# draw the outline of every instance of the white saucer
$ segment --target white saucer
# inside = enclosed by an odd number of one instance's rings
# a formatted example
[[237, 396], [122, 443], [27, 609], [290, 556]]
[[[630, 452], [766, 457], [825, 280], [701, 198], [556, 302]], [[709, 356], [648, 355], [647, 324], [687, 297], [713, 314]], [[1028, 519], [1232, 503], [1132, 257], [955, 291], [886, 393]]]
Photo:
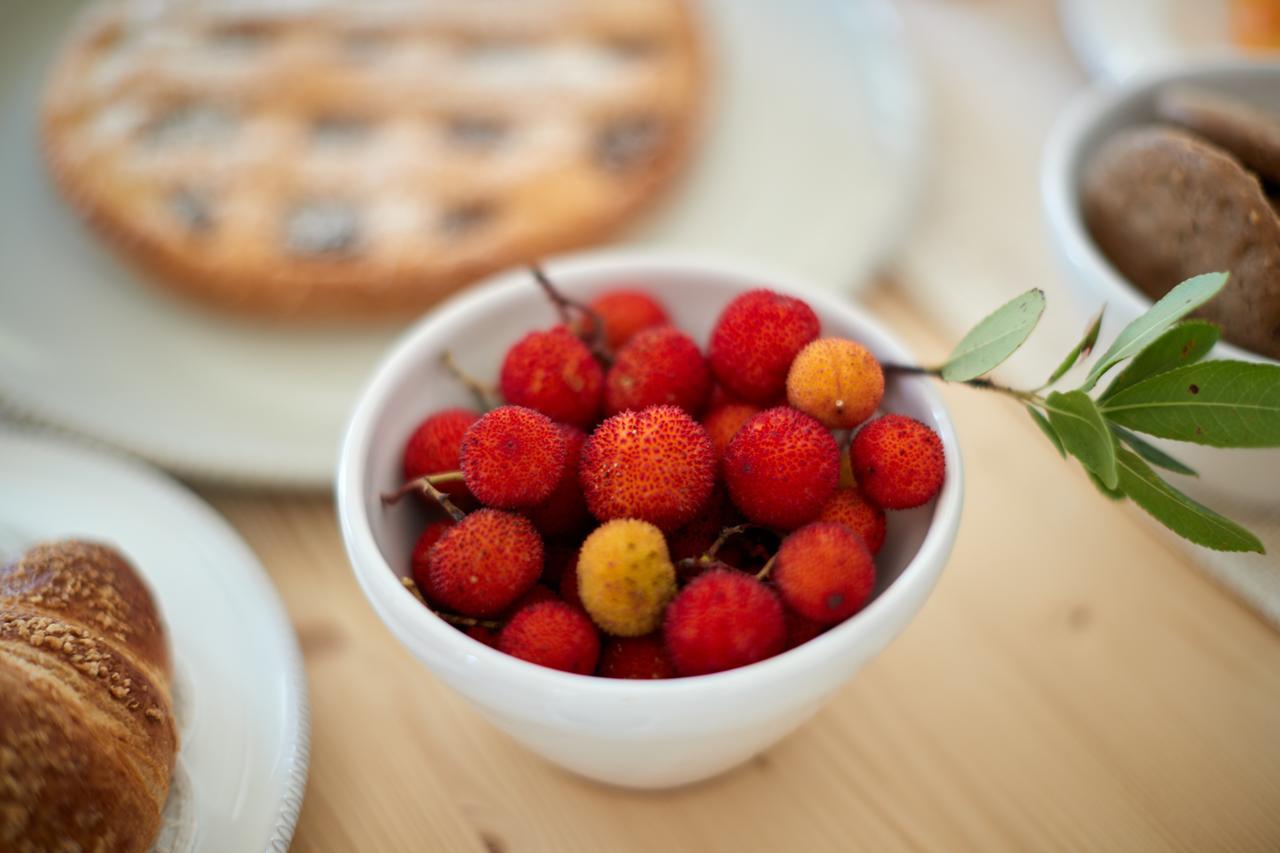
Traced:
[[80, 537], [112, 544], [125, 554], [151, 587], [168, 628], [175, 666], [175, 708], [182, 744], [158, 853], [286, 851], [302, 803], [308, 765], [309, 731], [306, 685], [296, 641], [282, 605], [257, 559], [229, 525], [188, 490], [139, 463], [46, 437], [0, 429], [0, 556], [8, 560], [36, 541]]
[[[75, 10], [72, 3], [17, 0], [0, 9], [0, 296], [0, 400], [12, 411], [90, 435], [188, 476], [274, 485], [325, 486], [331, 481], [342, 427], [366, 376], [400, 329], [366, 331], [273, 329], [212, 314], [142, 284], [89, 234], [54, 194], [44, 173], [37, 147], [34, 117], [46, 64]], [[905, 50], [898, 19], [887, 0], [797, 0], [781, 3], [704, 0], [702, 8], [713, 66], [705, 138], [681, 185], [650, 221], [631, 234], [625, 243], [716, 254], [850, 292], [863, 283], [904, 233], [915, 199], [925, 135], [922, 92]]]

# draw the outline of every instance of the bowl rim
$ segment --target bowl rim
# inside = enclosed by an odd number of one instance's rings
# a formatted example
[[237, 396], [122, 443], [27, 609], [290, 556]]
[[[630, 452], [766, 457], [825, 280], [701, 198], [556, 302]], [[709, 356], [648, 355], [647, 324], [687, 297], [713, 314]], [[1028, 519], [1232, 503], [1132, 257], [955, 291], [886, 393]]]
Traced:
[[[856, 644], [856, 636], [876, 636], [876, 625], [893, 623], [895, 615], [918, 595], [921, 608], [947, 562], [957, 534], [963, 501], [963, 466], [954, 424], [942, 398], [924, 377], [903, 377], [895, 381], [914, 383], [943, 442], [947, 475], [922, 542], [894, 581], [857, 614], [807, 643], [754, 664], [711, 674], [639, 682], [563, 672], [520, 660], [482, 644], [432, 614], [403, 586], [392, 566], [384, 559], [373, 534], [362, 492], [376, 415], [406, 372], [422, 364], [420, 353], [438, 327], [447, 326], [452, 319], [528, 286], [525, 268], [514, 268], [490, 276], [433, 309], [404, 333], [377, 364], [353, 411], [344, 434], [335, 482], [335, 497], [341, 533], [350, 563], [365, 596], [386, 625], [406, 647], [400, 629], [440, 645], [441, 652], [474, 665], [516, 689], [542, 692], [572, 692], [575, 698], [632, 699], [655, 697], [679, 698], [709, 690], [748, 689], [785, 672], [810, 670], [841, 649]], [[620, 281], [634, 280], [645, 273], [713, 276], [740, 281], [744, 290], [756, 286], [798, 295], [813, 304], [819, 316], [842, 312], [874, 330], [894, 359], [915, 361], [893, 333], [860, 308], [787, 275], [701, 253], [633, 250], [597, 250], [550, 258], [542, 264], [550, 276], [614, 276]]]
[[[1243, 73], [1263, 78], [1275, 77], [1280, 84], [1280, 60], [1233, 57], [1220, 57], [1191, 60], [1147, 70], [1114, 84], [1086, 88], [1070, 102], [1053, 124], [1046, 141], [1040, 167], [1040, 191], [1050, 235], [1077, 278], [1088, 279], [1105, 291], [1109, 299], [1138, 316], [1155, 303], [1120, 274], [1091, 239], [1080, 215], [1078, 186], [1085, 142], [1107, 120], [1136, 100], [1149, 96], [1159, 87], [1176, 82], [1208, 82], [1216, 78]], [[1231, 359], [1279, 364], [1279, 361], [1222, 340], [1216, 346]]]

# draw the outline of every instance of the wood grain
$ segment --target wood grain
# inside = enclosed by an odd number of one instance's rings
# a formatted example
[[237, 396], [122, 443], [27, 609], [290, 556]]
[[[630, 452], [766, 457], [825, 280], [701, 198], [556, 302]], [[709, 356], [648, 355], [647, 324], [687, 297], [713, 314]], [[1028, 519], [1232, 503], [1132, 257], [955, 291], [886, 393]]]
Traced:
[[[959, 542], [937, 591], [908, 630], [795, 735], [733, 773], [681, 791], [641, 794], [601, 787], [568, 775], [534, 757], [485, 723], [399, 646], [365, 602], [346, 563], [329, 499], [205, 492], [254, 547], [277, 584], [299, 633], [310, 681], [314, 728], [311, 777], [294, 848], [302, 853], [359, 850], [539, 851], [994, 850], [1276, 850], [1280, 843], [1280, 637], [1190, 566], [1135, 511], [1101, 500], [1078, 469], [1060, 460], [1017, 406], [978, 391], [947, 388], [968, 471], [968, 494]], [[925, 358], [941, 355], [943, 346], [901, 298], [883, 288], [868, 303]]]

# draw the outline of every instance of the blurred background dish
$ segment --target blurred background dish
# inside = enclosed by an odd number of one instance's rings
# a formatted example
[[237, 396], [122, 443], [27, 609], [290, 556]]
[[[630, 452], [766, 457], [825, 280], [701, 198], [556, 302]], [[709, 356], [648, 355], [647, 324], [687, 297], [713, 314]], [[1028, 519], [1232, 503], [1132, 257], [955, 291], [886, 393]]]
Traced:
[[1082, 63], [1096, 76], [1116, 80], [1138, 72], [1189, 59], [1216, 56], [1251, 54], [1261, 56], [1280, 52], [1280, 0], [1096, 0], [1059, 0], [1059, 8], [1067, 37]]
[[[145, 287], [80, 225], [45, 177], [37, 142], [37, 109], [48, 66], [76, 13], [75, 7], [29, 1], [6, 8], [0, 47], [0, 178], [6, 188], [0, 208], [0, 356], [0, 401], [12, 412], [68, 427], [144, 456], [187, 476], [264, 484], [319, 487], [331, 479], [342, 423], [359, 385], [398, 329], [284, 329], [233, 320]], [[766, 266], [850, 293], [862, 284], [903, 236], [920, 185], [925, 120], [923, 98], [893, 9], [883, 1], [802, 0], [784, 7], [708, 0], [696, 5], [709, 65], [701, 141], [688, 168], [655, 214], [621, 238], [626, 245], [698, 250]]]
[[231, 527], [191, 492], [137, 463], [47, 437], [15, 431], [0, 427], [0, 470], [4, 470], [5, 488], [0, 491], [0, 557], [10, 559], [37, 542], [75, 536], [119, 547], [149, 585], [167, 629], [174, 666], [174, 711], [182, 744], [157, 852], [287, 849], [300, 808], [308, 767], [309, 729], [306, 686], [297, 644], [283, 607], [257, 559]]

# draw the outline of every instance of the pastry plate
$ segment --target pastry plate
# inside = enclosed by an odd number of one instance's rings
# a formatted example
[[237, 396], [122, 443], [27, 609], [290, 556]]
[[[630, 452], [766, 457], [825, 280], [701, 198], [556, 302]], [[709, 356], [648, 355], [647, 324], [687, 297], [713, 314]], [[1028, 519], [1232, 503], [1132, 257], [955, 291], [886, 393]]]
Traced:
[[1059, 9], [1068, 38], [1081, 63], [1095, 76], [1111, 80], [1123, 79], [1138, 73], [1193, 59], [1213, 57], [1255, 55], [1259, 58], [1275, 57], [1276, 53], [1258, 52], [1250, 54], [1233, 42], [1229, 28], [1229, 0], [1059, 0]]
[[[16, 0], [0, 9], [0, 335], [0, 401], [11, 413], [74, 430], [145, 457], [185, 476], [279, 486], [328, 486], [334, 470], [341, 431], [360, 385], [402, 327], [358, 330], [273, 328], [201, 310], [142, 282], [86, 231], [55, 194], [42, 168], [34, 124], [42, 77], [77, 4]], [[865, 282], [904, 232], [918, 189], [925, 132], [923, 95], [904, 46], [899, 20], [888, 0], [796, 0], [787, 4], [704, 0], [698, 4], [712, 58], [703, 139], [688, 170], [653, 215], [623, 238], [623, 243], [721, 255], [850, 292]]]
[[296, 641], [282, 605], [256, 557], [232, 529], [200, 499], [165, 476], [122, 456], [0, 426], [0, 557], [7, 561], [38, 540], [85, 538], [117, 546], [151, 586], [168, 629], [175, 666], [174, 699], [182, 742], [164, 829], [153, 853], [287, 851], [303, 798], [308, 764], [309, 730], [306, 685]]

